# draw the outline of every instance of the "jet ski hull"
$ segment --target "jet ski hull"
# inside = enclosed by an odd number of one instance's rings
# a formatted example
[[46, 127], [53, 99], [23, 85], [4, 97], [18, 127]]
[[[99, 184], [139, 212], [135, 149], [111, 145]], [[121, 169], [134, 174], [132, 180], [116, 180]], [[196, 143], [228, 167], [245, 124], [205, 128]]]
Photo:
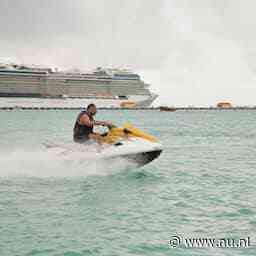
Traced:
[[73, 144], [68, 147], [54, 144], [50, 145], [46, 144], [45, 146], [49, 149], [51, 149], [60, 156], [66, 159], [76, 159], [96, 161], [101, 159], [106, 160], [118, 159], [119, 158], [127, 160], [133, 164], [137, 166], [143, 166], [149, 163], [158, 158], [161, 153], [164, 147], [159, 143], [151, 136], [143, 133], [136, 129], [128, 127], [129, 129], [127, 134], [123, 135], [124, 131], [124, 128], [112, 128], [107, 136], [108, 140], [104, 143], [99, 145], [99, 144], [92, 140], [84, 144]]
[[160, 150], [156, 150], [145, 152], [135, 154], [123, 155], [122, 158], [127, 159], [129, 161], [136, 163], [136, 165], [141, 166], [143, 166], [151, 162], [160, 156], [162, 150], [158, 149]]

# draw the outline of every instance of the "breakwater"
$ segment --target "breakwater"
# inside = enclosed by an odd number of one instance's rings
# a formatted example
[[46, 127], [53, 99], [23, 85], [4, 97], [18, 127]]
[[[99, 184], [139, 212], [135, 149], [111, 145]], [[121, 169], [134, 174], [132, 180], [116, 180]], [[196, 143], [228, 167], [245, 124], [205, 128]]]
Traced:
[[[204, 110], [221, 111], [240, 110], [256, 110], [256, 106], [254, 107], [237, 107], [227, 108], [207, 107], [179, 107], [175, 108], [175, 111], [189, 111], [193, 110], [193, 111], [197, 110], [200, 111]], [[0, 110], [79, 110], [83, 108], [71, 107], [1, 107]], [[98, 109], [105, 110], [129, 110], [133, 111], [137, 110], [156, 110], [160, 111], [160, 107], [142, 108], [116, 108], [114, 107], [110, 108], [98, 107]], [[167, 111], [162, 111], [165, 112], [169, 112]]]

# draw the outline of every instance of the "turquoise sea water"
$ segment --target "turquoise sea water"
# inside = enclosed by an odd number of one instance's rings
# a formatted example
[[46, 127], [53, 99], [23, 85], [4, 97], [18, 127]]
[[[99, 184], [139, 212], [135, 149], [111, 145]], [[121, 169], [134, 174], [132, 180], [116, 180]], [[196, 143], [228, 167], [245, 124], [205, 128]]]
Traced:
[[[1, 111], [0, 117], [0, 255], [10, 256], [19, 255], [63, 255], [67, 256], [90, 255], [185, 255], [256, 255], [255, 241], [256, 237], [256, 157], [256, 111], [178, 111], [173, 113], [153, 111], [99, 111], [97, 118], [110, 120], [117, 124], [127, 121], [156, 136], [165, 148], [159, 159], [142, 168], [127, 168], [124, 163], [109, 165], [102, 163], [86, 163], [76, 162], [69, 164], [46, 153], [41, 143], [48, 141], [54, 141], [67, 143], [71, 141], [73, 124], [77, 111]], [[182, 241], [186, 238], [229, 238], [240, 239], [250, 237], [250, 246], [246, 248], [187, 248]], [[176, 248], [170, 247], [169, 240], [176, 235], [182, 236], [181, 245]]]

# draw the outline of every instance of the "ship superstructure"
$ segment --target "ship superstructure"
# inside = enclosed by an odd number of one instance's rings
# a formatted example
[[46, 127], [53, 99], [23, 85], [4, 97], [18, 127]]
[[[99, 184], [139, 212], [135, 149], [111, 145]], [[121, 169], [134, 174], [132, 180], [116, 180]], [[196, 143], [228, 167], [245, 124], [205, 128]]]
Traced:
[[102, 68], [98, 68], [91, 72], [82, 72], [77, 70], [67, 71], [63, 72], [46, 67], [17, 65], [15, 64], [0, 64], [0, 107], [53, 107], [83, 107], [89, 102], [94, 102], [101, 107], [122, 107], [126, 106], [143, 107], [149, 107], [156, 98], [158, 96], [150, 92], [149, 85], [143, 82], [139, 75], [125, 69]]

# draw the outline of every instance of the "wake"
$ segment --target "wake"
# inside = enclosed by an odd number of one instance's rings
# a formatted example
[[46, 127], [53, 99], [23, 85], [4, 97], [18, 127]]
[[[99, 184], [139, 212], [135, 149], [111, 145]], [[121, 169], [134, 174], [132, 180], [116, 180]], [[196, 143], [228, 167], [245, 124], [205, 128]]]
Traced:
[[53, 147], [50, 149], [44, 147], [32, 150], [17, 149], [11, 152], [0, 152], [0, 177], [38, 177], [42, 178], [53, 177], [66, 177], [103, 176], [117, 173], [132, 167], [133, 164], [122, 158], [111, 159], [98, 159], [94, 157], [98, 149], [94, 148], [89, 152], [82, 151], [75, 154], [67, 147]]

